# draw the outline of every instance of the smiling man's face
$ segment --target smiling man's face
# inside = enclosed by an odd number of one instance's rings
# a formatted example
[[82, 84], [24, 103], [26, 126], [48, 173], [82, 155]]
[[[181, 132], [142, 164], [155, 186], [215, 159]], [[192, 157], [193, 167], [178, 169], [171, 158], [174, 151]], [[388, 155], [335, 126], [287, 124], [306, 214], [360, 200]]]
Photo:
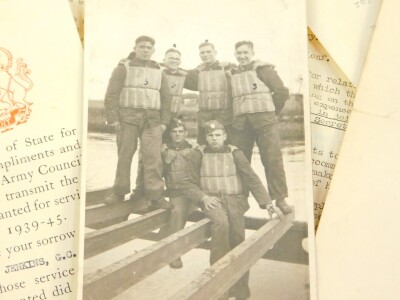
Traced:
[[247, 65], [252, 62], [253, 57], [254, 55], [254, 51], [251, 46], [245, 44], [239, 47], [235, 50], [235, 56], [239, 64], [239, 65], [243, 66]]
[[199, 53], [200, 57], [203, 62], [206, 63], [210, 64], [215, 62], [217, 53], [213, 46], [211, 45], [206, 45], [201, 47], [200, 46]]

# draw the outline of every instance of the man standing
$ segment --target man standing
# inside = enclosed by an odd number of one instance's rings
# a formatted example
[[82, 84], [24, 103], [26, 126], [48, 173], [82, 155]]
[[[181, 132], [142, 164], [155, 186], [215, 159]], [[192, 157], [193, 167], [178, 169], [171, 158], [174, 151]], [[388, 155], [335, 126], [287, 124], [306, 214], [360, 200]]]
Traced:
[[[167, 50], [162, 65], [166, 67], [163, 71], [164, 82], [166, 83], [168, 94], [171, 100], [170, 111], [170, 119], [179, 118], [183, 104], [183, 99], [182, 95], [185, 85], [187, 72], [179, 68], [181, 61], [181, 52], [174, 47]], [[139, 158], [139, 162], [135, 189], [133, 190], [130, 198], [135, 201], [140, 199], [145, 196], [144, 190], [143, 163]], [[170, 139], [169, 128], [163, 133], [163, 143], [166, 143]], [[171, 125], [175, 123], [171, 121]]]
[[217, 53], [213, 44], [207, 41], [199, 45], [199, 53], [200, 57], [203, 62], [198, 68], [190, 71], [187, 77], [187, 84], [185, 87], [191, 90], [199, 91], [198, 134], [197, 141], [199, 145], [204, 145], [206, 142], [206, 134], [204, 128], [204, 123], [211, 120], [217, 120], [224, 125], [228, 135], [229, 133], [233, 117], [231, 100], [226, 75], [226, 67], [223, 67], [216, 58]]
[[[215, 120], [204, 123], [207, 144], [199, 147], [191, 152], [188, 162], [188, 178], [184, 181], [185, 193], [189, 199], [200, 206], [212, 221], [211, 232], [211, 244], [210, 263], [213, 264], [245, 239], [245, 232], [244, 213], [248, 210], [249, 206], [247, 199], [247, 190], [250, 190], [262, 209], [267, 209], [271, 217], [274, 212], [271, 199], [268, 193], [241, 150], [231, 145], [225, 145], [227, 134], [222, 124]], [[249, 273], [247, 272], [229, 291], [230, 295], [242, 300], [250, 297], [250, 291], [248, 285]]]
[[289, 96], [288, 90], [285, 86], [272, 65], [263, 64], [257, 63], [252, 60], [254, 55], [253, 44], [251, 41], [241, 41], [235, 44], [235, 55], [240, 65], [230, 71], [234, 119], [232, 125], [232, 143], [241, 149], [250, 163], [255, 141], [258, 146], [268, 185], [269, 192], [273, 200], [276, 200], [276, 205], [285, 214], [291, 213], [291, 209], [285, 200], [288, 194], [279, 137], [277, 115], [282, 109]]
[[133, 155], [136, 151], [139, 137], [141, 144], [141, 156], [144, 168], [144, 187], [146, 200], [151, 201], [153, 205], [162, 208], [169, 208], [170, 204], [163, 199], [164, 182], [162, 176], [162, 163], [160, 150], [162, 141], [162, 134], [169, 122], [170, 116], [170, 102], [167, 84], [163, 80], [159, 64], [151, 60], [153, 54], [155, 41], [151, 37], [141, 36], [136, 39], [134, 50], [136, 55], [122, 61], [114, 70], [111, 76], [105, 97], [105, 105], [107, 116], [107, 123], [117, 130], [118, 162], [112, 194], [105, 200], [106, 204], [115, 204], [124, 199], [124, 195], [130, 192], [130, 172]]
[[166, 78], [168, 84], [169, 90], [171, 97], [171, 119], [179, 116], [181, 107], [183, 104], [183, 96], [182, 98], [183, 89], [185, 86], [185, 81], [187, 73], [179, 68], [181, 61], [181, 52], [174, 47], [167, 50], [165, 54], [164, 63], [165, 67], [164, 74]]

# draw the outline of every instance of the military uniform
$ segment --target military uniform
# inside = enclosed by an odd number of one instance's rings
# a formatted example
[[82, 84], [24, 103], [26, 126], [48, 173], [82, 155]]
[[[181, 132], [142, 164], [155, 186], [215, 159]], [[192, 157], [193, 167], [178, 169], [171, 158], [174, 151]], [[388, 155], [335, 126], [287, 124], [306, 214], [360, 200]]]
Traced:
[[289, 96], [288, 91], [272, 65], [258, 65], [254, 61], [251, 64], [234, 68], [230, 71], [230, 83], [232, 94], [233, 109], [234, 119], [232, 125], [231, 143], [240, 148], [251, 163], [252, 154], [255, 141], [258, 146], [268, 185], [268, 189], [272, 199], [282, 199], [287, 198], [288, 194], [280, 144], [280, 140], [278, 128], [277, 115], [282, 109]]
[[208, 121], [213, 120], [219, 121], [225, 128], [225, 129], [230, 137], [230, 127], [233, 119], [232, 104], [230, 95], [230, 91], [228, 87], [228, 81], [226, 75], [226, 69], [217, 61], [211, 64], [202, 64], [196, 69], [190, 70], [187, 79], [187, 83], [185, 87], [191, 90], [199, 91], [198, 133], [197, 141], [200, 146], [206, 144], [204, 124]]
[[162, 176], [162, 163], [160, 151], [162, 140], [162, 133], [161, 124], [168, 124], [170, 119], [170, 101], [167, 83], [163, 77], [161, 68], [156, 62], [149, 60], [142, 60], [132, 56], [131, 59], [125, 59], [115, 68], [111, 76], [105, 97], [105, 104], [108, 123], [120, 122], [120, 128], [117, 134], [118, 156], [118, 161], [113, 191], [119, 198], [130, 192], [130, 171], [133, 156], [137, 149], [138, 137], [141, 142], [141, 155], [144, 167], [144, 185], [146, 200], [155, 201], [161, 198], [164, 188], [164, 184]]
[[182, 190], [182, 182], [186, 176], [187, 163], [190, 152], [193, 150], [191, 145], [186, 140], [179, 145], [173, 145], [170, 141], [167, 145], [167, 148], [162, 151], [162, 155], [164, 164], [164, 176], [170, 203], [173, 205], [170, 216], [170, 221], [165, 230], [167, 236], [168, 235], [172, 234], [184, 228], [187, 218], [194, 210], [198, 209], [198, 206], [189, 201], [188, 200]]
[[[210, 264], [214, 263], [239, 244], [245, 239], [245, 232], [244, 213], [248, 210], [249, 206], [247, 199], [247, 189], [249, 189], [261, 207], [264, 208], [271, 204], [271, 199], [265, 188], [257, 175], [253, 170], [241, 150], [234, 146], [230, 145], [225, 145], [216, 151], [207, 146], [203, 145], [194, 150], [191, 154], [188, 161], [188, 178], [184, 181], [185, 187], [185, 192], [191, 201], [202, 207], [202, 199], [206, 196], [216, 196], [220, 201], [221, 207], [205, 210], [205, 214], [212, 220], [211, 235], [212, 238], [211, 243]], [[230, 290], [231, 296], [242, 298], [247, 298], [251, 295], [248, 285], [249, 273], [246, 273]], [[207, 123], [204, 129], [208, 132], [219, 128], [218, 122], [212, 121]]]
[[179, 69], [175, 72], [165, 68], [164, 72], [169, 89], [169, 92], [171, 96], [171, 118], [178, 117], [181, 112], [181, 108], [183, 104], [183, 96], [182, 98], [183, 91], [184, 86], [185, 88], [185, 83], [187, 72]]

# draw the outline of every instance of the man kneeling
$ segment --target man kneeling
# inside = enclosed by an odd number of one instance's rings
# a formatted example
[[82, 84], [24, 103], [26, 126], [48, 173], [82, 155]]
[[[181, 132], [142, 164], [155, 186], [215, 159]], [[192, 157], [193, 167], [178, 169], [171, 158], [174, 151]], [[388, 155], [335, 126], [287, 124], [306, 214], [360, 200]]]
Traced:
[[[240, 149], [230, 145], [224, 145], [227, 135], [224, 128], [218, 121], [213, 120], [205, 123], [207, 144], [192, 151], [188, 160], [187, 177], [184, 182], [185, 193], [190, 199], [201, 207], [212, 222], [211, 233], [211, 244], [210, 263], [213, 264], [245, 239], [245, 229], [244, 214], [249, 208], [246, 191], [250, 190], [262, 209], [267, 209], [271, 217], [274, 212], [271, 199], [266, 189]], [[249, 271], [230, 289], [229, 294], [236, 299], [246, 299], [250, 297], [250, 292], [248, 284]], [[223, 299], [228, 299], [227, 293]]]

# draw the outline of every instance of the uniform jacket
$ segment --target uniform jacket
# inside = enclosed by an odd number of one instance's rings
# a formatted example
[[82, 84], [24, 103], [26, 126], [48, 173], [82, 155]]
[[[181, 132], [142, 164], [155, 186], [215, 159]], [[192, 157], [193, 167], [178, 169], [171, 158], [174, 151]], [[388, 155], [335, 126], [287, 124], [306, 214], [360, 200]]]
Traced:
[[[241, 150], [237, 149], [232, 152], [235, 164], [244, 188], [245, 187], [251, 192], [260, 206], [271, 204], [271, 199], [266, 189], [257, 175], [251, 167], [248, 161]], [[183, 183], [184, 192], [190, 200], [198, 204], [201, 204], [201, 199], [207, 195], [200, 187], [200, 174], [203, 156], [202, 152], [198, 149], [194, 149], [190, 154], [188, 161], [187, 176]], [[230, 152], [231, 150], [229, 145], [225, 145], [216, 152]], [[205, 153], [210, 152], [215, 152], [207, 146], [204, 150]]]
[[[163, 175], [166, 180], [167, 192], [170, 197], [177, 197], [182, 195], [182, 181], [186, 177], [187, 165], [187, 161], [191, 151], [192, 151], [192, 145], [186, 141], [183, 141], [180, 145], [176, 147], [170, 141], [167, 145], [167, 148], [162, 151], [162, 155], [164, 167], [163, 170]], [[175, 173], [175, 175], [171, 177], [171, 173]]]
[[[233, 127], [240, 130], [244, 128], [246, 120], [248, 119], [254, 128], [257, 129], [269, 124], [277, 122], [277, 118], [276, 116], [283, 108], [287, 99], [289, 98], [289, 91], [284, 85], [282, 81], [275, 70], [273, 65], [266, 64], [256, 67], [257, 76], [270, 90], [272, 92], [272, 96], [275, 107], [275, 112], [263, 112], [241, 115], [235, 117], [232, 124]], [[250, 70], [254, 68], [254, 61], [250, 64], [242, 67], [243, 66], [236, 67], [231, 70], [231, 74], [234, 74]]]
[[[105, 103], [107, 122], [112, 123], [117, 121], [129, 123], [135, 125], [140, 125], [144, 119], [148, 121], [150, 128], [161, 124], [169, 124], [170, 118], [170, 105], [171, 99], [167, 83], [164, 77], [162, 79], [160, 94], [161, 107], [160, 111], [147, 109], [141, 109], [125, 107], [120, 107], [119, 104], [121, 92], [124, 86], [125, 79], [127, 72], [126, 68], [123, 62], [120, 62], [113, 72], [109, 81], [105, 97]], [[160, 69], [159, 64], [154, 61], [148, 60], [150, 61], [141, 60], [131, 55], [130, 56], [129, 65], [136, 66], [154, 68]]]
[[[217, 61], [211, 64], [203, 64], [195, 69], [189, 71], [186, 79], [185, 88], [195, 91], [199, 91], [199, 75], [200, 71], [207, 71], [220, 70], [224, 69], [225, 70], [229, 70], [233, 66], [230, 64], [223, 67], [219, 61]], [[224, 124], [222, 125], [231, 125], [233, 118], [233, 114], [232, 105], [229, 105], [229, 107], [225, 109], [220, 111], [220, 116], [216, 118]], [[201, 126], [202, 120], [208, 121], [217, 117], [212, 115], [211, 111], [206, 111], [202, 110], [204, 111], [199, 111], [199, 122]], [[229, 78], [227, 74], [226, 76], [228, 85], [227, 89], [228, 97], [228, 101], [231, 101], [231, 91], [229, 87]]]

